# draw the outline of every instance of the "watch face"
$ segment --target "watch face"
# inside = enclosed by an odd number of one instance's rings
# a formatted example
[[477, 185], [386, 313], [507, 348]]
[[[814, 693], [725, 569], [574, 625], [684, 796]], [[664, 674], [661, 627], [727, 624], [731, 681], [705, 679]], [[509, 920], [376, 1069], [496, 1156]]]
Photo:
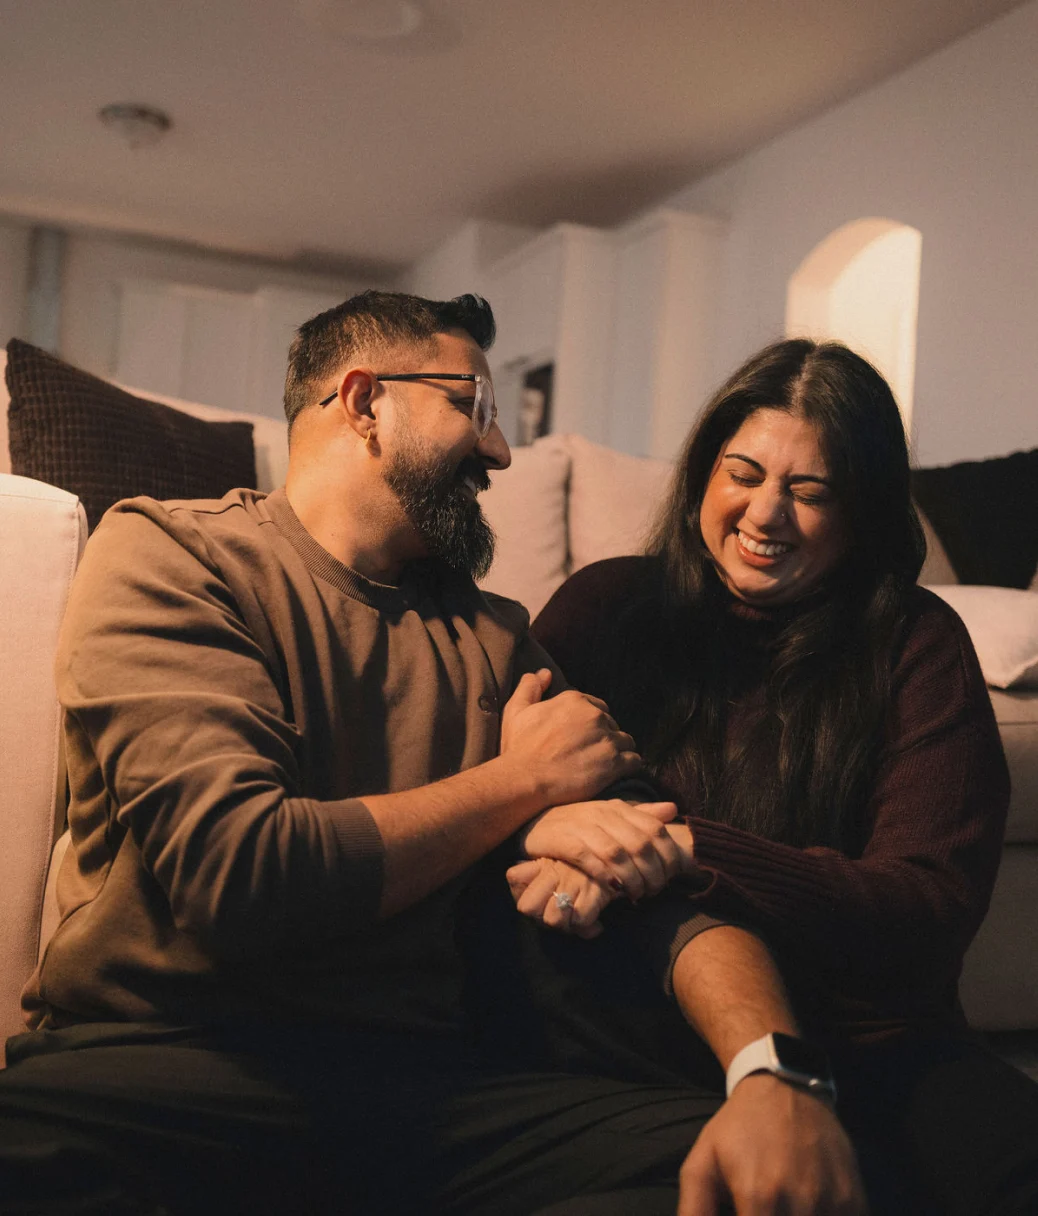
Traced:
[[772, 1040], [779, 1065], [783, 1068], [809, 1077], [826, 1078], [830, 1077], [830, 1066], [825, 1052], [820, 1048], [803, 1040], [781, 1033], [772, 1033]]

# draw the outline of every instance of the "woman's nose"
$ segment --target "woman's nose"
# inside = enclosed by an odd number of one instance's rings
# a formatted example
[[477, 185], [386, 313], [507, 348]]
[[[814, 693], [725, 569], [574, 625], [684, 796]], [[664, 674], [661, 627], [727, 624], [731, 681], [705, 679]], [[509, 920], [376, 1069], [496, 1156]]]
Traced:
[[754, 488], [745, 512], [746, 519], [763, 529], [776, 527], [783, 523], [787, 517], [785, 497], [778, 488], [764, 484]]

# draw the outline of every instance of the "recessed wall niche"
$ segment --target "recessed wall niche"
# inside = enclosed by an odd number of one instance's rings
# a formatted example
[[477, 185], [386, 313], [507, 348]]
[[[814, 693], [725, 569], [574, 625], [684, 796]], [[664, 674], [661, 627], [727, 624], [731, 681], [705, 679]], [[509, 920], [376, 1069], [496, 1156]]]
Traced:
[[855, 220], [833, 231], [812, 250], [789, 279], [785, 330], [788, 337], [806, 336], [818, 340], [834, 339], [841, 341], [871, 361], [888, 380], [901, 411], [907, 435], [911, 436], [922, 234], [913, 227], [890, 219], [873, 217]]

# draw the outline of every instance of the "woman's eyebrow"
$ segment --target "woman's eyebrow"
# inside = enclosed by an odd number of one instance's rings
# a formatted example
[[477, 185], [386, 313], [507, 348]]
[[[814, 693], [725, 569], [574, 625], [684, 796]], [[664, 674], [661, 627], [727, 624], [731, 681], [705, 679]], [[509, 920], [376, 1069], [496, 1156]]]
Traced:
[[735, 452], [728, 451], [724, 455], [724, 459], [738, 459], [750, 465], [762, 474], [765, 474], [765, 469], [760, 463], [745, 455]]
[[[807, 473], [794, 473], [788, 479], [789, 484], [807, 482], [815, 483], [831, 489], [831, 481], [823, 476]], [[750, 465], [763, 476], [766, 475], [766, 470], [760, 463], [747, 455], [734, 452], [726, 452], [723, 459], [737, 459]]]

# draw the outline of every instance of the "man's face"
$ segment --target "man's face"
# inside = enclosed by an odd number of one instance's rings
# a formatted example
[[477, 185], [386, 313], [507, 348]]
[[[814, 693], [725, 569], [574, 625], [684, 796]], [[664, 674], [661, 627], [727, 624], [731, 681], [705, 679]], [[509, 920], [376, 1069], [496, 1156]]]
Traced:
[[[474, 384], [464, 381], [439, 381], [432, 377], [419, 382], [391, 382], [384, 386], [394, 399], [395, 415], [391, 440], [384, 450], [383, 477], [396, 496], [430, 556], [437, 557], [453, 569], [479, 580], [489, 571], [494, 551], [494, 537], [475, 496], [490, 485], [487, 468], [505, 468], [511, 462], [508, 447], [496, 423], [484, 439], [478, 439], [471, 424]], [[439, 334], [435, 353], [418, 357], [421, 367], [389, 368], [385, 371], [409, 370], [490, 375], [483, 352], [467, 334]]]

